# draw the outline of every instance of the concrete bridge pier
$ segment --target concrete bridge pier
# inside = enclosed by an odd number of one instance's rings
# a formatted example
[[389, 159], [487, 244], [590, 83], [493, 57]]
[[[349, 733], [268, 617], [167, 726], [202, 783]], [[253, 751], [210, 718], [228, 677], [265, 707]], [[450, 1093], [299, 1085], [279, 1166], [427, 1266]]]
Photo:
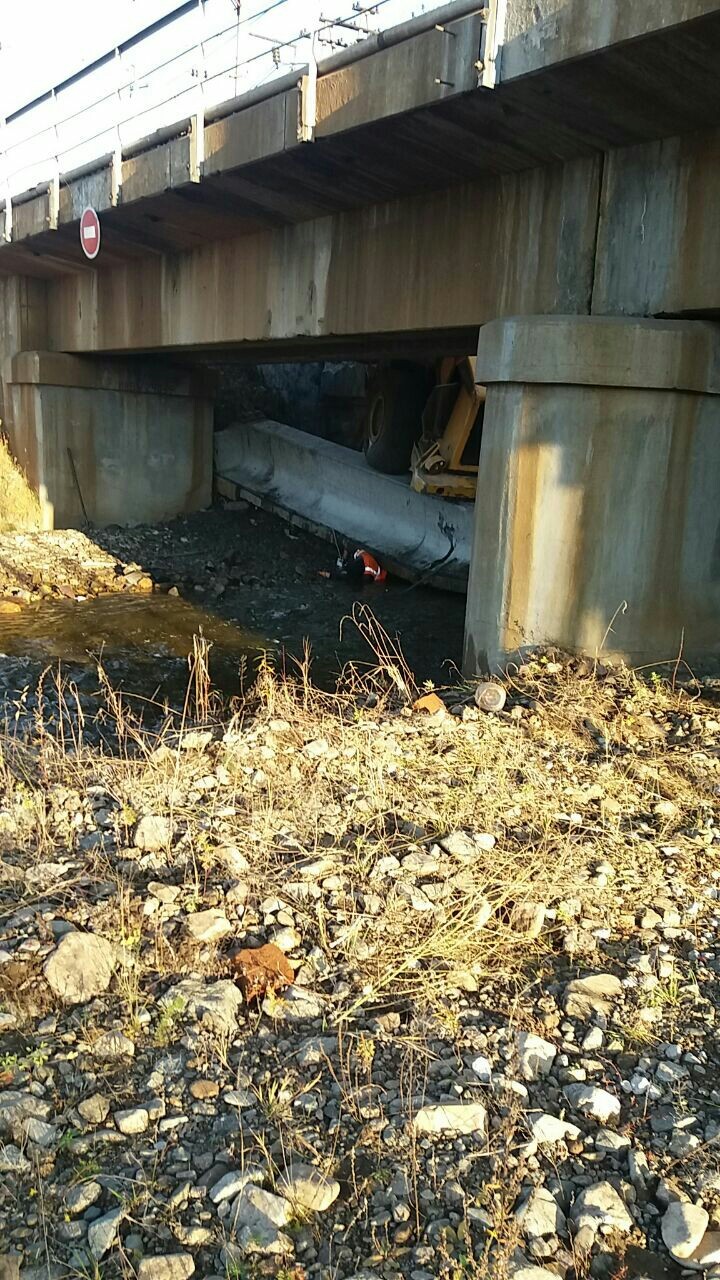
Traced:
[[496, 670], [531, 646], [548, 643], [576, 651], [621, 656], [634, 665], [674, 659], [681, 650], [690, 661], [720, 657], [720, 326], [696, 321], [662, 321], [617, 317], [539, 316], [493, 321], [480, 331], [477, 379], [488, 386], [475, 515], [475, 540], [466, 621], [465, 672]]
[[87, 520], [96, 525], [156, 522], [208, 506], [211, 500], [213, 410], [211, 390], [202, 374], [152, 360], [79, 357], [44, 351], [20, 351], [6, 362], [4, 372], [5, 429], [13, 452], [32, 487], [40, 496], [44, 528], [79, 527]]

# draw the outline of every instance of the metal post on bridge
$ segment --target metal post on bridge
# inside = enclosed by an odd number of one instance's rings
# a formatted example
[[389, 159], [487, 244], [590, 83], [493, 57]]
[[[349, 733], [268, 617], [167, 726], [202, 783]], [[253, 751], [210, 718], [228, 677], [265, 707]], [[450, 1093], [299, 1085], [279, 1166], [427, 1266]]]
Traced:
[[192, 115], [191, 134], [190, 177], [192, 182], [199, 182], [202, 177], [205, 157], [204, 148], [205, 115], [204, 106], [205, 52], [206, 17], [205, 0], [198, 0], [197, 14], [199, 29], [199, 37], [197, 45], [197, 65], [194, 71], [197, 81], [195, 96], [195, 110]]
[[9, 161], [7, 146], [7, 122], [3, 117], [0, 121], [0, 187], [4, 200], [4, 222], [2, 239], [8, 242], [12, 241], [12, 206]]
[[112, 155], [111, 184], [111, 205], [115, 208], [119, 203], [121, 198], [122, 178], [122, 148], [121, 131], [122, 109], [122, 54], [120, 48], [116, 46], [115, 55], [116, 97], [115, 95], [116, 115], [114, 130], [114, 142]]
[[490, 0], [488, 15], [483, 30], [481, 58], [479, 65], [479, 87], [494, 89], [500, 80], [502, 48], [505, 38], [507, 11], [507, 0]]
[[[7, 138], [7, 123], [4, 110], [0, 114], [0, 195], [4, 200], [4, 222], [1, 239], [9, 243], [12, 239], [12, 204], [10, 184], [10, 165]], [[4, 69], [6, 54], [0, 42], [0, 68]]]
[[56, 90], [53, 88], [51, 92], [51, 109], [53, 118], [52, 125], [54, 141], [54, 150], [53, 171], [48, 186], [48, 225], [51, 230], [57, 230], [59, 219], [60, 191], [60, 157], [58, 103]]
[[300, 86], [300, 115], [298, 131], [298, 141], [303, 142], [313, 142], [317, 118], [317, 83], [318, 39], [322, 24], [321, 9], [320, 4], [313, 4], [310, 8], [310, 24], [307, 37], [308, 45], [308, 61], [307, 72], [302, 76]]

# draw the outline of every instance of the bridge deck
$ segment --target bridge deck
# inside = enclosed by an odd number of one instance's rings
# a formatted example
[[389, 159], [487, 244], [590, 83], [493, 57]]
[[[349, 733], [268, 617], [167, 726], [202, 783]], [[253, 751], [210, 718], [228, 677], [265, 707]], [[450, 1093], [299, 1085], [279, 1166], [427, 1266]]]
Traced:
[[[78, 213], [90, 202], [102, 213], [103, 250], [93, 268], [102, 271], [138, 257], [184, 251], [210, 241], [304, 221], [494, 174], [515, 172], [617, 147], [704, 129], [720, 122], [720, 5], [706, 0], [676, 0], [677, 23], [647, 30], [646, 0], [632, 6], [640, 34], [593, 46], [585, 27], [582, 41], [572, 42], [573, 16], [582, 0], [572, 0], [549, 27], [546, 45], [537, 34], [511, 42], [504, 53], [508, 74], [493, 90], [476, 88], [482, 20], [478, 13], [367, 56], [347, 67], [323, 72], [318, 82], [318, 120], [313, 143], [297, 142], [298, 89], [283, 87], [264, 101], [243, 105], [206, 125], [204, 177], [190, 182], [192, 139], [189, 121], [181, 122], [174, 134], [124, 157], [122, 201], [112, 208], [110, 158], [64, 182], [57, 229], [49, 230], [49, 194], [43, 190], [29, 193], [13, 206], [13, 240], [0, 245], [0, 274], [52, 276], [85, 268], [78, 244]], [[603, 13], [626, 8], [625, 0], [606, 0]]]

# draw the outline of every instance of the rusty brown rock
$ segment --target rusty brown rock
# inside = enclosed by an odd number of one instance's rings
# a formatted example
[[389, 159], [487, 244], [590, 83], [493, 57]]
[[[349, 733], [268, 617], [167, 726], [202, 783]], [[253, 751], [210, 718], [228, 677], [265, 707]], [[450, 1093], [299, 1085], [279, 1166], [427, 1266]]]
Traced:
[[445, 705], [435, 692], [429, 692], [416, 700], [413, 705], [413, 710], [417, 712], [424, 712], [432, 715], [446, 710]]
[[263, 999], [268, 992], [280, 992], [294, 982], [294, 969], [283, 952], [271, 942], [258, 948], [243, 949], [231, 956], [231, 964], [244, 997], [246, 1001]]

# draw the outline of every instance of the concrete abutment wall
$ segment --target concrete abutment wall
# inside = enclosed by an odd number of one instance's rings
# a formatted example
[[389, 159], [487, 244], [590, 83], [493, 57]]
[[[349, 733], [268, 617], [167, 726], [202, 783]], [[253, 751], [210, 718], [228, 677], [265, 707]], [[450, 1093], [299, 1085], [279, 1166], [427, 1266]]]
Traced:
[[208, 506], [212, 492], [212, 389], [206, 377], [150, 359], [92, 359], [51, 352], [48, 307], [49, 281], [40, 278], [10, 277], [0, 281], [0, 428], [31, 487], [40, 499], [44, 528], [82, 526], [87, 518], [94, 524], [128, 524], [161, 520]]
[[165, 520], [209, 505], [212, 491], [212, 399], [207, 386], [196, 374], [106, 360], [98, 361], [50, 353], [25, 351], [12, 358], [5, 388], [12, 407], [8, 434], [12, 449], [30, 484], [40, 497], [44, 528], [79, 527], [87, 520], [96, 525], [145, 523]]

